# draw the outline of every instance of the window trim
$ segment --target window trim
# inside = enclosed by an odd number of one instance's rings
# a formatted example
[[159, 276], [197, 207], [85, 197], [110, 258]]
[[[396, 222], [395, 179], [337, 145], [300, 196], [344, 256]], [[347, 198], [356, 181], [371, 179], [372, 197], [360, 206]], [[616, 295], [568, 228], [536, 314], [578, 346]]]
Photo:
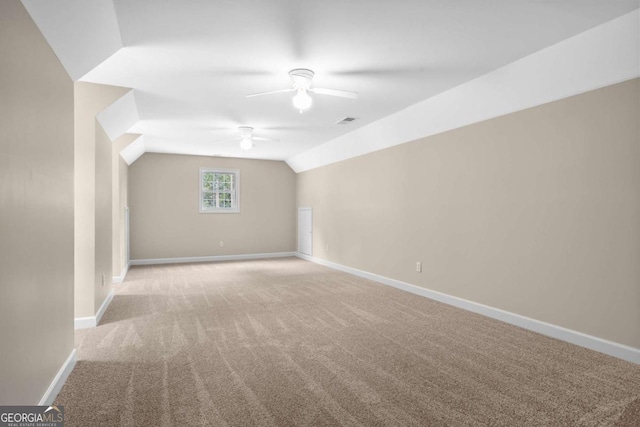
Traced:
[[[199, 173], [199, 213], [203, 213], [207, 214], [212, 213], [240, 213], [240, 170], [238, 169], [210, 168], [212, 167], [201, 167]], [[212, 173], [231, 173], [235, 174], [234, 193], [235, 191], [235, 207], [230, 209], [210, 208], [205, 209], [203, 205], [203, 177], [204, 173]]]

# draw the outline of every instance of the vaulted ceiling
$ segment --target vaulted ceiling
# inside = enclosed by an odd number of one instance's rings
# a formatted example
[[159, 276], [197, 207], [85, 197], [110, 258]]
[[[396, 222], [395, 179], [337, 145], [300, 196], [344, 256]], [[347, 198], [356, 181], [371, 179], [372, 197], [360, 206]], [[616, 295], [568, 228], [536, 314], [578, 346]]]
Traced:
[[[326, 0], [319, 2], [296, 0], [199, 0], [181, 1], [159, 0], [26, 0], [22, 1], [74, 80], [133, 88], [133, 103], [138, 112], [129, 132], [143, 134], [145, 151], [285, 160], [510, 63], [639, 8], [639, 1], [567, 0], [562, 1], [464, 0], [414, 0], [392, 1], [370, 0]], [[246, 94], [291, 87], [287, 71], [299, 67], [312, 69], [316, 74], [313, 85], [359, 92], [359, 98], [354, 100], [314, 94], [312, 108], [301, 114], [291, 105], [292, 93], [281, 93], [246, 99]], [[254, 126], [256, 135], [276, 140], [272, 142], [257, 142], [252, 150], [243, 152], [234, 140], [238, 126]], [[335, 124], [346, 116], [358, 119], [348, 124]]]

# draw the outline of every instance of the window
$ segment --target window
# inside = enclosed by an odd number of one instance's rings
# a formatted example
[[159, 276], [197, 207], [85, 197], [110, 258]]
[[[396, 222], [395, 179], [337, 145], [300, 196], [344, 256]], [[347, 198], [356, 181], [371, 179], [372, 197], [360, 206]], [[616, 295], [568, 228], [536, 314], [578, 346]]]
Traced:
[[200, 168], [200, 213], [239, 213], [239, 170], [231, 169], [214, 169]]

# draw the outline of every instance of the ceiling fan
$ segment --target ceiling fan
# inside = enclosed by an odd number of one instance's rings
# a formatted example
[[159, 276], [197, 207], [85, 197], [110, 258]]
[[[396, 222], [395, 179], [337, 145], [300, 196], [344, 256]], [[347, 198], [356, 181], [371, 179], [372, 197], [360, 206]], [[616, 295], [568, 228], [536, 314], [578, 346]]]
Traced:
[[312, 99], [307, 92], [318, 94], [354, 99], [358, 97], [358, 92], [321, 88], [312, 88], [311, 85], [314, 74], [312, 70], [302, 68], [292, 69], [289, 73], [293, 88], [283, 89], [258, 93], [248, 95], [245, 97], [252, 97], [284, 92], [297, 92], [293, 99], [293, 104], [301, 113], [312, 105]]
[[238, 134], [232, 141], [240, 141], [240, 148], [246, 151], [251, 149], [254, 145], [254, 141], [261, 141], [276, 142], [276, 139], [271, 139], [262, 137], [258, 137], [253, 135], [254, 129], [253, 127], [246, 126], [242, 126], [237, 128]]

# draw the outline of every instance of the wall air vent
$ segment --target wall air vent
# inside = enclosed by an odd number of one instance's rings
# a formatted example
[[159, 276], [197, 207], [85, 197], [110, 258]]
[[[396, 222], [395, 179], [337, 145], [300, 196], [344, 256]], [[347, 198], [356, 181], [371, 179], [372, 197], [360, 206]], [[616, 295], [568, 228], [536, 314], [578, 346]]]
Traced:
[[352, 117], [346, 117], [342, 119], [339, 121], [335, 124], [342, 125], [348, 124], [356, 120], [356, 118]]

